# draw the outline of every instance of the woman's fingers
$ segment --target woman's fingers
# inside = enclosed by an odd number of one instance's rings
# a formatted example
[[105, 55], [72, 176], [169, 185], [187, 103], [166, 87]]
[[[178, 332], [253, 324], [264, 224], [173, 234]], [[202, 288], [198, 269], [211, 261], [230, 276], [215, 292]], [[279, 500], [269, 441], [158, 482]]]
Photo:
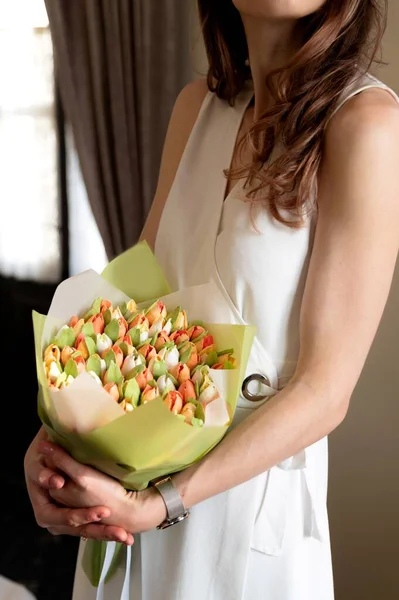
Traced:
[[134, 541], [133, 535], [118, 527], [100, 524], [88, 523], [90, 524], [83, 525], [76, 527], [60, 526], [56, 527], [52, 526], [47, 528], [52, 535], [71, 535], [84, 538], [97, 540], [98, 541], [113, 541], [123, 543], [127, 545], [132, 545]]
[[47, 459], [47, 464], [51, 463], [51, 466], [55, 469], [61, 471], [70, 477], [78, 483], [81, 476], [85, 472], [85, 467], [73, 459], [64, 449], [57, 445], [47, 442], [41, 442], [38, 449]]
[[83, 527], [81, 536], [92, 539], [98, 539], [108, 541], [113, 541], [125, 543], [127, 545], [131, 545], [134, 543], [134, 539], [133, 535], [127, 532], [123, 529], [115, 526], [96, 524], [91, 523]]
[[58, 490], [62, 488], [65, 483], [65, 479], [62, 475], [47, 467], [43, 467], [39, 474], [38, 483], [43, 488], [50, 490]]
[[43, 465], [40, 461], [34, 461], [29, 466], [29, 478], [42, 488], [47, 489], [61, 489], [65, 483], [65, 478], [61, 474], [57, 472], [53, 469]]
[[101, 506], [86, 508], [70, 508], [58, 506], [49, 500], [45, 505], [40, 507], [40, 510], [36, 511], [35, 515], [39, 526], [49, 529], [49, 528], [58, 529], [63, 527], [70, 528], [76, 528], [89, 523], [97, 522], [104, 518], [109, 517], [110, 511], [107, 507]]

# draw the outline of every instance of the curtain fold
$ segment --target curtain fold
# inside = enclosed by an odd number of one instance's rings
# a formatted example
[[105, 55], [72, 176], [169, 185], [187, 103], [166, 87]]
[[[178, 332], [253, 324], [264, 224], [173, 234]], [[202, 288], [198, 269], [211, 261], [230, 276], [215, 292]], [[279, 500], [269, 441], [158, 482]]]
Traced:
[[194, 77], [190, 47], [190, 23], [192, 3], [185, 0], [67, 0], [45, 0], [53, 43], [55, 66], [65, 114], [73, 132], [78, 156], [91, 207], [110, 260], [137, 241], [152, 201], [156, 185], [163, 143], [169, 118], [176, 96], [184, 85]]

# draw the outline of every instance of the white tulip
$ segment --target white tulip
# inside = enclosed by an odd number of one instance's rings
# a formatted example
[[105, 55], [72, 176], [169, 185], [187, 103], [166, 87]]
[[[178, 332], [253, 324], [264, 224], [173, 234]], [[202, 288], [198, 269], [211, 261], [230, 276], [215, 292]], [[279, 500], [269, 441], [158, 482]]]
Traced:
[[97, 353], [101, 355], [106, 351], [112, 347], [113, 343], [111, 339], [107, 334], [103, 333], [104, 334], [97, 334], [96, 339], [96, 347]]
[[165, 374], [161, 376], [160, 376], [157, 381], [158, 387], [161, 394], [165, 393], [167, 391], [171, 391], [176, 389], [174, 384], [172, 380], [169, 375]]
[[62, 372], [55, 361], [51, 361], [50, 367], [47, 373], [48, 379], [52, 382], [50, 383], [55, 383]]
[[157, 319], [159, 320], [154, 321], [154, 322], [150, 328], [148, 334], [149, 337], [152, 337], [157, 333], [163, 330], [163, 319], [161, 318]]
[[172, 328], [172, 324], [171, 319], [168, 319], [168, 320], [164, 326], [163, 329], [166, 333], [168, 336], [170, 333]]
[[102, 386], [102, 382], [100, 378], [94, 371], [90, 370], [88, 372], [94, 380], [97, 383], [101, 386]]
[[208, 404], [214, 400], [219, 397], [219, 393], [215, 385], [214, 384], [210, 384], [202, 391], [198, 399], [199, 401], [204, 407]]
[[149, 332], [147, 331], [143, 331], [141, 332], [140, 333], [140, 343], [144, 343], [149, 337]]
[[138, 359], [138, 358], [134, 356], [134, 354], [130, 355], [128, 355], [124, 360], [121, 368], [121, 372], [124, 376], [129, 372], [136, 366], [139, 364]]

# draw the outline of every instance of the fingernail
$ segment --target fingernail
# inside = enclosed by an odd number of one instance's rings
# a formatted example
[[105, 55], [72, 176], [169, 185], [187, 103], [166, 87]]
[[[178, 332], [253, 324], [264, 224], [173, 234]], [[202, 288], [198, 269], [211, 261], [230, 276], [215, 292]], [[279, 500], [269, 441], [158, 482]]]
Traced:
[[109, 516], [109, 511], [103, 510], [104, 511], [99, 511], [95, 516], [95, 518], [98, 520], [102, 520], [100, 519], [105, 518]]
[[62, 487], [63, 483], [62, 483], [60, 478], [56, 475], [52, 475], [49, 480], [49, 483], [50, 487], [57, 489], [61, 487]]
[[43, 454], [48, 455], [52, 454], [54, 452], [54, 448], [51, 446], [47, 444], [42, 444], [40, 448], [40, 450]]

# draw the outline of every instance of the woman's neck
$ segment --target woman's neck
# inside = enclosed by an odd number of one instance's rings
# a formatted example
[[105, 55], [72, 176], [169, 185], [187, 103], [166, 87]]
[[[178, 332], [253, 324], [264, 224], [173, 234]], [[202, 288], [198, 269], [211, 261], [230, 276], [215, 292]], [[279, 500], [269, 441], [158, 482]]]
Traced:
[[296, 20], [272, 20], [255, 18], [245, 15], [241, 15], [247, 39], [250, 66], [253, 80], [255, 101], [254, 108], [254, 117], [256, 121], [270, 105], [270, 96], [265, 81], [268, 74], [275, 69], [283, 66], [292, 56], [298, 48], [300, 44]]

